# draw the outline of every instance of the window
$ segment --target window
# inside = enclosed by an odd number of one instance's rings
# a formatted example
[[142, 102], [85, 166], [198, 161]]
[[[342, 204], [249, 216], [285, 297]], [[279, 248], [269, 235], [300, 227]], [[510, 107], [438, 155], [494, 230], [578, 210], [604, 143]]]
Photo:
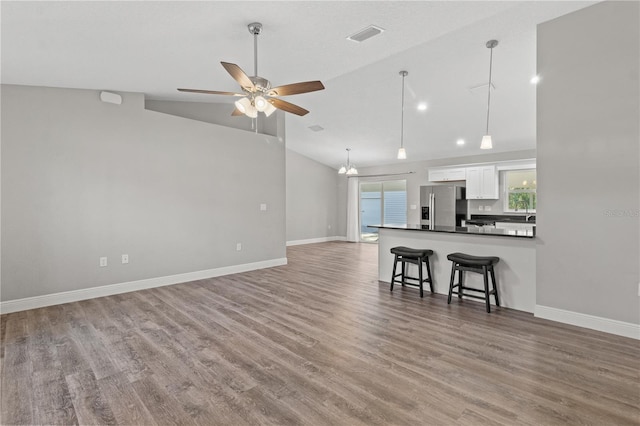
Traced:
[[504, 172], [505, 201], [504, 212], [520, 212], [527, 213], [536, 211], [537, 200], [536, 191], [537, 184], [536, 177], [536, 169], [527, 169], [525, 170], [510, 170]]
[[381, 224], [406, 224], [407, 213], [406, 202], [406, 180], [400, 180], [398, 181], [372, 182], [362, 182], [360, 185], [360, 207], [361, 241], [366, 242], [373, 242], [377, 241], [378, 233], [378, 229], [369, 227], [368, 225]]

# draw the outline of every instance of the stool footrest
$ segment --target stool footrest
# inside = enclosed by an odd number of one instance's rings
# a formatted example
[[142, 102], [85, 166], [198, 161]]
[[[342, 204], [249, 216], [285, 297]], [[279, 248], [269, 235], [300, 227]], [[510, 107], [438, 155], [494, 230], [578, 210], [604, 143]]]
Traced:
[[[461, 296], [475, 298], [475, 299], [486, 300], [486, 295], [485, 297], [486, 292], [484, 290], [470, 287], [462, 286], [459, 284], [455, 284], [451, 292], [453, 295], [457, 295]], [[465, 293], [465, 291], [471, 291], [484, 294], [481, 296], [474, 294]], [[488, 294], [496, 294], [495, 289], [488, 291]], [[456, 286], [460, 289], [455, 290]]]

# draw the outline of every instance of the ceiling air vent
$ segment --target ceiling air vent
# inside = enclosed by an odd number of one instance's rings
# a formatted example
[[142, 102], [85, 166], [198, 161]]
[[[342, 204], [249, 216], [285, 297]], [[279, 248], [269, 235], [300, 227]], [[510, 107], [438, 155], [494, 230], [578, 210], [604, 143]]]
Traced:
[[362, 42], [377, 35], [381, 34], [385, 29], [378, 27], [374, 25], [371, 25], [346, 38], [349, 40], [357, 42]]
[[318, 132], [324, 130], [324, 128], [322, 126], [318, 125], [313, 125], [308, 127], [309, 129], [315, 132]]

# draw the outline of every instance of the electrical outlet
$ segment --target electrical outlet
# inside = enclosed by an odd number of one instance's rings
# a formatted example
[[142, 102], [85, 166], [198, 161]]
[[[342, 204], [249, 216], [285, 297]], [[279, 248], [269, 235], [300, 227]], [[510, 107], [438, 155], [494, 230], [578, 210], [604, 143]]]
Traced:
[[100, 267], [106, 267], [107, 265], [107, 257], [100, 257], [99, 262]]
[[638, 284], [638, 295], [640, 298], [640, 281]]
[[122, 264], [128, 264], [129, 262], [129, 258], [128, 254], [122, 254], [121, 258]]
[[329, 224], [328, 227], [329, 231], [330, 229], [331, 231], [332, 225]]
[[484, 207], [482, 206], [478, 206], [478, 210], [481, 211], [485, 210], [484, 209]]
[[492, 210], [491, 206], [485, 206], [485, 211], [490, 211]]
[[417, 206], [412, 204], [411, 206], [410, 204], [410, 210], [416, 210]]
[[241, 243], [237, 243], [236, 246], [236, 251], [241, 251], [242, 249], [242, 245]]
[[263, 203], [261, 204], [260, 205], [260, 211], [267, 211], [267, 204]]

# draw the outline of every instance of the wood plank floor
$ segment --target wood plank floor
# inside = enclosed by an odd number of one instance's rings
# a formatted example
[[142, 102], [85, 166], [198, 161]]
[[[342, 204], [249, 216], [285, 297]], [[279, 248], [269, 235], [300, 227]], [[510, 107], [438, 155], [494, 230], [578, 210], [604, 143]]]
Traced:
[[470, 300], [447, 305], [445, 296], [426, 293], [421, 301], [416, 290], [398, 288], [390, 294], [387, 284], [377, 282], [377, 246], [335, 242], [289, 247], [286, 266], [5, 315], [1, 316], [1, 424], [167, 424], [239, 425], [246, 424], [371, 425], [442, 425], [463, 424], [550, 425], [554, 424], [635, 425], [640, 424], [640, 345], [638, 341], [534, 318], [529, 314], [500, 308], [487, 315], [482, 304]]

